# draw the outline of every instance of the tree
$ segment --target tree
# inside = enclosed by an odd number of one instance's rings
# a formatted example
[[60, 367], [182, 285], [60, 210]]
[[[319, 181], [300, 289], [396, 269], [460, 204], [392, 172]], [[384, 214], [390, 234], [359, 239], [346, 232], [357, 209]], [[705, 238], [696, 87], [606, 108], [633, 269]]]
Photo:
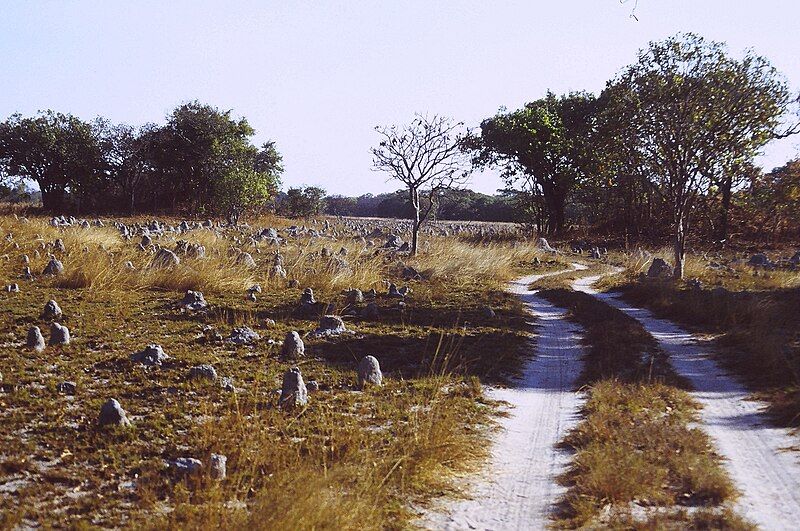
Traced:
[[90, 125], [71, 115], [47, 111], [31, 118], [24, 118], [16, 113], [0, 125], [0, 164], [3, 168], [3, 173], [11, 177], [36, 181], [40, 189], [44, 207], [49, 210], [58, 210], [63, 207], [65, 195], [70, 188], [80, 196], [90, 194], [101, 170], [101, 161], [99, 145]]
[[691, 210], [698, 195], [726, 171], [743, 161], [750, 161], [764, 144], [779, 134], [780, 121], [791, 100], [786, 84], [767, 60], [748, 52], [741, 61], [727, 57], [723, 44], [707, 41], [694, 34], [683, 34], [650, 44], [648, 49], [640, 52], [638, 61], [609, 84], [623, 123], [627, 124], [624, 136], [632, 142], [638, 158], [670, 206], [675, 258], [674, 278], [683, 278], [687, 234]]
[[198, 210], [210, 207], [213, 201], [215, 185], [230, 169], [238, 164], [252, 165], [259, 151], [248, 140], [255, 133], [245, 118], [233, 119], [230, 111], [224, 111], [195, 101], [180, 106], [171, 113], [165, 127], [160, 130], [157, 136], [157, 146], [154, 153], [154, 161], [157, 170], [162, 176], [160, 193], [173, 209], [182, 205]]
[[545, 97], [527, 104], [521, 109], [509, 113], [503, 110], [493, 117], [481, 122], [481, 136], [471, 138], [468, 144], [474, 154], [473, 162], [477, 167], [500, 166], [508, 188], [517, 188], [522, 197], [528, 198], [531, 220], [548, 233], [560, 232], [565, 226], [565, 204], [575, 184], [585, 171], [591, 151], [588, 149], [595, 110], [595, 97], [587, 93], [573, 93], [559, 97], [549, 91]]
[[444, 191], [465, 184], [469, 176], [463, 156], [463, 141], [465, 136], [462, 130], [463, 124], [454, 122], [447, 118], [434, 115], [430, 117], [417, 114], [410, 125], [403, 127], [392, 126], [375, 128], [381, 138], [379, 145], [371, 150], [373, 155], [373, 170], [389, 173], [392, 178], [405, 184], [413, 212], [411, 255], [417, 254], [420, 227], [428, 217], [436, 203], [439, 195]]
[[270, 141], [265, 143], [257, 153], [252, 153], [248, 146], [243, 146], [244, 152], [232, 158], [231, 165], [217, 177], [214, 183], [214, 206], [215, 210], [225, 215], [230, 223], [236, 225], [242, 214], [248, 210], [259, 208], [276, 195], [280, 186], [280, 176], [283, 171], [282, 158], [278, 152], [274, 142]]
[[294, 218], [309, 217], [320, 214], [325, 209], [325, 198], [326, 192], [322, 188], [309, 186], [304, 188], [296, 187], [290, 187], [287, 191], [284, 197], [280, 198], [277, 207], [277, 212], [281, 215]]
[[278, 175], [274, 172], [257, 171], [251, 167], [236, 166], [225, 172], [215, 184], [215, 207], [221, 212], [225, 214], [229, 222], [234, 225], [238, 224], [239, 218], [245, 211], [261, 206], [276, 194], [279, 186]]
[[328, 214], [336, 216], [351, 216], [356, 215], [357, 199], [352, 197], [347, 197], [339, 195], [335, 195], [333, 196], [329, 196], [325, 199], [326, 207], [325, 209]]
[[136, 207], [137, 195], [141, 192], [146, 179], [154, 175], [155, 171], [153, 159], [153, 150], [156, 149], [159, 129], [155, 124], [148, 124], [138, 129], [126, 124], [115, 125], [104, 119], [99, 119], [93, 124], [101, 146], [105, 169], [108, 173], [109, 179], [116, 186], [129, 214], [134, 214]]
[[797, 222], [797, 214], [800, 210], [800, 159], [794, 159], [766, 174], [752, 173], [750, 186], [744, 195], [744, 205], [748, 222], [759, 236], [768, 236], [774, 241], [778, 240], [781, 236], [800, 237], [800, 227]]

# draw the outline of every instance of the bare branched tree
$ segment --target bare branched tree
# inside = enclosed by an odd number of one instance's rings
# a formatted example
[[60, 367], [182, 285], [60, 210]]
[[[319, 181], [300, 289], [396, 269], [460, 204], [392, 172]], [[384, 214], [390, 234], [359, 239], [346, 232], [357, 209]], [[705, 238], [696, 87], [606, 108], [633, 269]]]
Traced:
[[375, 128], [381, 138], [380, 144], [372, 149], [374, 170], [388, 172], [392, 179], [402, 182], [407, 189], [413, 212], [412, 239], [411, 252], [412, 256], [417, 254], [420, 227], [429, 216], [439, 197], [444, 191], [462, 186], [468, 182], [470, 167], [461, 146], [466, 134], [462, 124], [437, 115], [430, 116], [417, 114], [411, 124], [404, 127], [392, 126]]

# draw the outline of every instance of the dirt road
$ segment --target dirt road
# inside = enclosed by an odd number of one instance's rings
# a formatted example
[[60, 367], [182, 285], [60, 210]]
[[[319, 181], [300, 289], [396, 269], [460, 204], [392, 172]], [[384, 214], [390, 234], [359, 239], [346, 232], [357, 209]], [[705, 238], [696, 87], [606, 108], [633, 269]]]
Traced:
[[579, 343], [581, 329], [564, 318], [564, 310], [557, 308], [527, 288], [531, 283], [547, 275], [533, 275], [517, 280], [508, 289], [520, 297], [536, 320], [538, 326], [534, 357], [526, 364], [522, 375], [510, 389], [488, 389], [489, 397], [509, 403], [508, 417], [500, 419], [501, 430], [492, 448], [491, 459], [484, 474], [471, 491], [471, 499], [452, 502], [440, 513], [430, 516], [424, 524], [432, 529], [526, 530], [546, 528], [555, 502], [564, 491], [554, 480], [568, 465], [569, 455], [557, 448], [557, 444], [577, 421], [582, 399], [575, 391], [575, 382], [581, 371], [583, 350]]
[[612, 294], [598, 292], [591, 287], [591, 282], [578, 281], [573, 289], [591, 294], [638, 320], [668, 354], [674, 369], [694, 386], [693, 396], [703, 407], [701, 412], [702, 428], [713, 438], [717, 450], [725, 459], [725, 465], [741, 494], [735, 508], [739, 514], [761, 527], [768, 530], [797, 529], [800, 525], [800, 453], [787, 449], [798, 446], [798, 440], [786, 430], [770, 426], [764, 414], [765, 403], [749, 399], [749, 392], [717, 365], [709, 355], [708, 349], [700, 345], [691, 334], [669, 321], [656, 318], [647, 310], [634, 307]]

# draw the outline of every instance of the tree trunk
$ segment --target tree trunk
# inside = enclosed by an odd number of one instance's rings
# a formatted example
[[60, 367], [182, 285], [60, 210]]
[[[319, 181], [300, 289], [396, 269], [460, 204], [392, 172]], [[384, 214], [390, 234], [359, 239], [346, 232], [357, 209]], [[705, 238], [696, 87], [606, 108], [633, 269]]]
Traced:
[[684, 216], [682, 212], [677, 212], [675, 222], [674, 258], [675, 262], [673, 273], [673, 279], [680, 280], [684, 277], [685, 257], [685, 236]]
[[724, 240], [728, 238], [729, 222], [729, 211], [731, 202], [732, 190], [732, 182], [733, 178], [732, 175], [727, 175], [722, 186], [722, 210], [719, 222], [719, 239]]
[[414, 216], [412, 226], [412, 235], [411, 256], [416, 256], [418, 247], [418, 236], [420, 225], [420, 208], [421, 208], [419, 196], [419, 192], [413, 188], [410, 192], [412, 205], [414, 212]]

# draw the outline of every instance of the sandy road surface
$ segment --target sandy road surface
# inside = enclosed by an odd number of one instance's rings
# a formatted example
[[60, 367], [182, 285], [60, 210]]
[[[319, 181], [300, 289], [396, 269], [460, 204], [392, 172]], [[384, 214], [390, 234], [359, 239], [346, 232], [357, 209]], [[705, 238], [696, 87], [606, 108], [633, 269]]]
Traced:
[[593, 295], [638, 320], [668, 354], [674, 369], [690, 381], [695, 390], [692, 395], [704, 406], [701, 412], [703, 428], [712, 438], [718, 451], [725, 459], [725, 464], [741, 495], [735, 507], [739, 514], [761, 527], [768, 530], [800, 529], [800, 453], [786, 449], [798, 445], [798, 440], [786, 430], [769, 425], [763, 413], [766, 403], [747, 399], [750, 393], [740, 384], [721, 369], [709, 355], [708, 350], [698, 343], [691, 334], [669, 321], [656, 318], [648, 310], [637, 308], [611, 294], [598, 292], [590, 287], [592, 282], [587, 279], [575, 283], [574, 288]]
[[443, 511], [427, 515], [423, 525], [432, 529], [466, 529], [493, 530], [542, 529], [546, 527], [555, 502], [565, 490], [554, 481], [569, 463], [569, 455], [555, 446], [576, 423], [582, 399], [575, 391], [575, 384], [582, 367], [582, 348], [579, 343], [581, 328], [565, 319], [564, 310], [557, 308], [528, 289], [531, 283], [547, 275], [532, 275], [510, 283], [509, 291], [518, 295], [524, 302], [531, 314], [536, 317], [538, 326], [534, 357], [526, 364], [522, 375], [510, 389], [492, 388], [486, 393], [492, 398], [510, 403], [509, 416], [500, 420], [501, 430], [493, 444], [491, 458], [485, 472], [471, 491], [472, 499], [452, 501]]

